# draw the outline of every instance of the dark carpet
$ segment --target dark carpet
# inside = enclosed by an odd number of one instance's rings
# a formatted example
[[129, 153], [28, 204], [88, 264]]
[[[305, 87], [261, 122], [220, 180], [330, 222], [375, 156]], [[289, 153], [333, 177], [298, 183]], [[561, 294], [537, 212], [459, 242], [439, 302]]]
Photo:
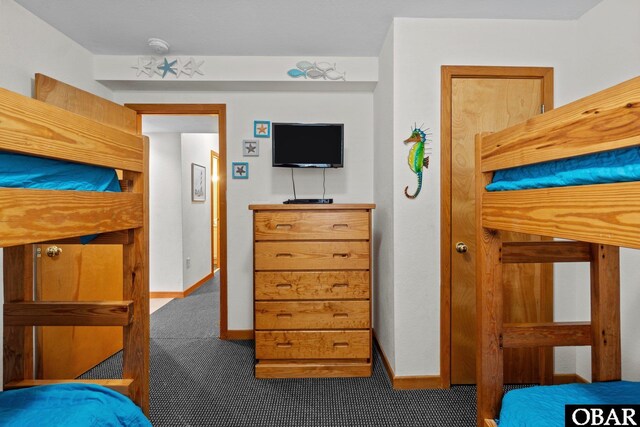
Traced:
[[[214, 279], [186, 298], [174, 300], [151, 315], [150, 417], [154, 426], [302, 427], [403, 426], [425, 427], [429, 426], [470, 427], [475, 426], [475, 386], [459, 386], [446, 390], [396, 391], [392, 389], [379, 355], [375, 351], [373, 376], [369, 378], [345, 379], [296, 379], [258, 380], [253, 377], [254, 353], [252, 341], [222, 341], [218, 339], [218, 283]], [[85, 374], [85, 378], [121, 378], [122, 357], [120, 352]]]

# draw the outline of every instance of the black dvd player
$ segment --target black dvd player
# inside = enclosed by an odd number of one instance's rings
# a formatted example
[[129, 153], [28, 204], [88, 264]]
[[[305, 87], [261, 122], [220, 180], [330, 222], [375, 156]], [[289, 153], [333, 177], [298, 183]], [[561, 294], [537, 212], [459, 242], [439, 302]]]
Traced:
[[283, 202], [285, 204], [329, 204], [333, 203], [333, 199], [290, 199]]

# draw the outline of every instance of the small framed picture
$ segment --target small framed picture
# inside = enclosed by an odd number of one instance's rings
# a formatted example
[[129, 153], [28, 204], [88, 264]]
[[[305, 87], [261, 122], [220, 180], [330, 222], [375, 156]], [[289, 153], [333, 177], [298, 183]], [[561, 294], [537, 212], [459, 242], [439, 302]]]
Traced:
[[204, 202], [206, 199], [206, 168], [203, 166], [194, 163], [193, 162], [191, 166], [192, 190], [192, 201], [199, 202]]
[[259, 147], [258, 140], [243, 140], [243, 156], [247, 157], [248, 156], [259, 156]]
[[248, 162], [232, 162], [232, 178], [235, 179], [248, 179], [249, 177], [249, 166]]
[[261, 121], [258, 120], [254, 121], [254, 137], [259, 138], [269, 138], [270, 136], [270, 121]]

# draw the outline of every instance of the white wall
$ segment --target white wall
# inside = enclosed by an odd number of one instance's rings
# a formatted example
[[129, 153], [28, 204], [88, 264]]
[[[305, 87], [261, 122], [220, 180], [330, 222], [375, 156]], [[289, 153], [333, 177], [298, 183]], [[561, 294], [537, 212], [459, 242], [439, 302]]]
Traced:
[[415, 183], [415, 176], [406, 165], [408, 149], [401, 141], [408, 137], [410, 125], [424, 123], [434, 134], [433, 159], [440, 158], [440, 81], [441, 65], [483, 65], [550, 66], [555, 68], [556, 104], [563, 103], [565, 83], [573, 78], [572, 51], [575, 39], [575, 22], [544, 21], [421, 19], [396, 18], [394, 22], [394, 153], [393, 157], [394, 181], [394, 233], [395, 339], [396, 375], [438, 375], [440, 370], [439, 352], [440, 344], [440, 163], [434, 160], [424, 174], [423, 190], [417, 199], [411, 201], [402, 194], [404, 186]]
[[[605, 0], [582, 17], [578, 22], [578, 41], [576, 48], [579, 54], [578, 69], [574, 79], [576, 97], [581, 97], [631, 78], [640, 75], [640, 3], [636, 0]], [[640, 304], [640, 271], [637, 267], [640, 263], [640, 250], [621, 249], [621, 318], [622, 340], [622, 373], [625, 380], [640, 380], [640, 314], [637, 308]], [[578, 288], [576, 303], [579, 317], [589, 319], [589, 310], [588, 273], [582, 273]], [[590, 379], [591, 372], [589, 348], [580, 348], [577, 353], [577, 374]]]
[[373, 181], [375, 209], [373, 227], [373, 326], [378, 340], [391, 366], [395, 371], [395, 356], [394, 271], [394, 212], [393, 195], [394, 191], [393, 162], [394, 144], [393, 131], [394, 109], [394, 53], [393, 49], [394, 32], [392, 24], [379, 56], [379, 81], [374, 92], [374, 177]]
[[[330, 169], [326, 171], [326, 197], [334, 198], [334, 203], [370, 203], [373, 199], [373, 154], [372, 150], [373, 130], [373, 97], [372, 93], [300, 92], [141, 92], [127, 91], [115, 93], [117, 102], [182, 103], [222, 103], [227, 105], [227, 152], [228, 286], [229, 330], [243, 330], [252, 329], [252, 280], [252, 216], [247, 205], [254, 203], [279, 203], [292, 197], [290, 169], [271, 168], [271, 139], [260, 139], [260, 157], [242, 157], [242, 139], [253, 138], [253, 120], [269, 120], [273, 122], [335, 122], [344, 123], [345, 167], [341, 169]], [[301, 170], [296, 172], [296, 184], [298, 197], [322, 197], [322, 170]], [[231, 179], [231, 164], [235, 161], [247, 161], [250, 167], [250, 176], [248, 180]]]
[[[182, 241], [183, 251], [182, 258], [183, 286], [185, 291], [212, 272], [211, 237], [211, 182], [210, 178], [211, 172], [211, 151], [217, 151], [218, 141], [218, 134], [182, 134], [182, 146], [181, 150], [182, 166]], [[191, 198], [191, 164], [197, 164], [206, 167], [206, 202], [194, 202]]]
[[0, 75], [0, 86], [27, 96], [31, 96], [34, 77], [35, 73], [42, 73], [111, 100], [111, 91], [95, 81], [92, 74], [93, 64], [93, 56], [84, 48], [70, 39], [11, 0], [0, 0], [0, 63], [2, 71]]
[[183, 292], [182, 256], [183, 252], [182, 225], [183, 221], [182, 212], [182, 190], [181, 133], [145, 133], [150, 139], [150, 174], [149, 178], [150, 186], [150, 234], [149, 238], [150, 282], [150, 291], [155, 292]]

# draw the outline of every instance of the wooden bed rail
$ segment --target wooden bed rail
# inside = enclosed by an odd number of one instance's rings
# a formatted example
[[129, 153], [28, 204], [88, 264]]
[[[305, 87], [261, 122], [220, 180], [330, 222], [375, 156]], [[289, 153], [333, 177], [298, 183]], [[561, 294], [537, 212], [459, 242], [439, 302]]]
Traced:
[[0, 151], [8, 151], [20, 154], [32, 155], [137, 172], [142, 172], [144, 167], [142, 138], [112, 127], [102, 125], [90, 119], [55, 106], [0, 88]]
[[640, 77], [635, 78], [530, 119], [525, 122], [487, 136], [482, 143], [480, 170], [486, 172], [569, 157], [636, 145], [640, 145], [640, 135], [637, 130], [640, 119]]
[[72, 383], [79, 383], [100, 385], [108, 388], [130, 397], [130, 390], [135, 381], [131, 379], [107, 379], [85, 380], [47, 380], [27, 379], [29, 380], [16, 381], [5, 384], [4, 389], [9, 390], [36, 386], [57, 384]]
[[105, 193], [81, 191], [61, 191], [11, 188], [0, 188], [0, 247], [4, 247], [102, 233], [131, 229], [141, 227], [143, 223], [143, 193]]
[[586, 241], [640, 249], [640, 189], [640, 181], [632, 182], [510, 191], [485, 192], [483, 188], [477, 190], [481, 192], [481, 199], [477, 201], [481, 206], [482, 225], [487, 228], [582, 241]]
[[61, 302], [57, 301], [51, 302], [38, 301], [28, 302], [4, 303], [4, 325], [9, 326], [125, 326], [131, 324], [133, 315], [133, 301], [125, 301]]
[[[126, 230], [104, 233], [100, 234], [94, 239], [87, 244], [96, 245], [118, 245], [116, 244], [124, 245], [132, 243], [134, 235], [133, 230], [130, 229]], [[80, 237], [71, 237], [73, 238], [57, 239], [48, 241], [38, 242], [40, 244], [81, 244]]]

